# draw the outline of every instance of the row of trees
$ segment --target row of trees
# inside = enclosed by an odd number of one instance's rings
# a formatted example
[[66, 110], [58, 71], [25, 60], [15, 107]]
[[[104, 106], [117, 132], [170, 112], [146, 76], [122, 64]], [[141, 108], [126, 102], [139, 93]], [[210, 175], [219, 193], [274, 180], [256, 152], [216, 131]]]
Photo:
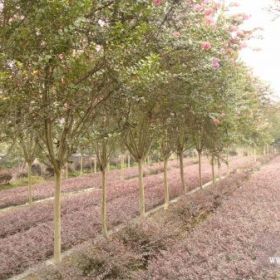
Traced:
[[[165, 208], [168, 208], [169, 196], [167, 173], [168, 158], [175, 151], [180, 159], [180, 170], [183, 194], [189, 189], [184, 180], [183, 155], [186, 149], [195, 148], [199, 157], [200, 185], [201, 181], [201, 156], [203, 151], [212, 156], [212, 162], [219, 159], [233, 144], [242, 143], [259, 146], [271, 142], [265, 117], [266, 97], [267, 91], [262, 85], [238, 59], [239, 51], [253, 32], [240, 29], [247, 16], [240, 14], [229, 16], [226, 7], [212, 1], [148, 0], [135, 1], [129, 0], [34, 1], [15, 0], [3, 0], [0, 9], [1, 40], [0, 47], [0, 93], [1, 141], [17, 142], [22, 148], [24, 157], [29, 167], [38, 155], [51, 164], [55, 174], [54, 228], [54, 260], [59, 263], [61, 255], [61, 173], [70, 155], [82, 145], [96, 154], [103, 181], [102, 210], [102, 231], [107, 237], [106, 204], [106, 172], [111, 152], [128, 150], [139, 166], [139, 205], [141, 218], [145, 216], [145, 196], [143, 178], [143, 163], [151, 150], [158, 150], [164, 163]], [[30, 186], [29, 201], [32, 197]]]

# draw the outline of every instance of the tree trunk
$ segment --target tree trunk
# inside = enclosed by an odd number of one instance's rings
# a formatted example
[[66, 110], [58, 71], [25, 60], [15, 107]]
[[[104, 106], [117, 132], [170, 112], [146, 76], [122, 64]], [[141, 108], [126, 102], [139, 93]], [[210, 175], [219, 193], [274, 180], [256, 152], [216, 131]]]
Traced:
[[121, 155], [121, 179], [124, 180], [125, 175], [124, 172], [125, 174], [124, 170], [125, 168], [124, 157], [125, 156]]
[[180, 152], [179, 154], [180, 168], [180, 172], [181, 184], [183, 192], [186, 193], [186, 187], [184, 175], [184, 169], [183, 156], [183, 152]]
[[83, 173], [83, 156], [81, 153], [80, 160], [80, 175], [84, 174]]
[[28, 197], [29, 205], [33, 204], [32, 203], [32, 193], [31, 178], [32, 173], [31, 169], [32, 163], [28, 163]]
[[211, 159], [211, 163], [212, 175], [212, 181], [214, 187], [216, 185], [215, 170], [214, 158], [212, 155]]
[[201, 151], [198, 152], [199, 166], [199, 185], [201, 189], [202, 187], [202, 170], [201, 155]]
[[97, 171], [97, 161], [95, 156], [94, 158], [94, 173], [98, 172]]
[[105, 169], [101, 171], [102, 175], [102, 205], [101, 210], [102, 228], [102, 232], [104, 236], [104, 237], [108, 238], [107, 220], [107, 179], [106, 169]]
[[140, 217], [143, 218], [145, 217], [145, 194], [144, 190], [143, 175], [143, 161], [141, 158], [138, 162], [139, 178], [139, 196], [140, 194], [139, 199], [140, 213]]
[[254, 146], [253, 151], [253, 155], [255, 163], [257, 161], [256, 152], [256, 148]]
[[229, 158], [229, 153], [227, 150], [226, 158], [227, 172], [227, 176], [229, 176], [230, 172]]
[[68, 162], [66, 162], [65, 165], [65, 177], [67, 180], [69, 176], [68, 169]]
[[164, 209], [168, 209], [169, 203], [169, 188], [167, 174], [168, 160], [166, 157], [164, 160], [164, 197], [165, 201], [164, 205]]
[[55, 264], [60, 263], [61, 259], [61, 169], [55, 171], [55, 188], [54, 209], [54, 260]]
[[221, 180], [222, 174], [221, 167], [221, 163], [219, 158], [217, 163], [218, 169], [218, 176], [219, 180]]
[[127, 167], [130, 168], [130, 155], [128, 155], [127, 162]]

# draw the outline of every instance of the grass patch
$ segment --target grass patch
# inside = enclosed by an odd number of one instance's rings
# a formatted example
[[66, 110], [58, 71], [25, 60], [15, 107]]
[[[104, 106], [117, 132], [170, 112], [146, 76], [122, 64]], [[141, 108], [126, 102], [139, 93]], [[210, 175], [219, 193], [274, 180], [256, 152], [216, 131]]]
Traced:
[[[27, 186], [28, 184], [28, 178], [21, 178], [6, 184], [0, 185], [0, 191], [4, 190], [11, 189], [19, 187]], [[43, 177], [37, 176], [32, 176], [31, 179], [31, 183], [32, 185], [41, 183], [45, 182], [45, 179]]]

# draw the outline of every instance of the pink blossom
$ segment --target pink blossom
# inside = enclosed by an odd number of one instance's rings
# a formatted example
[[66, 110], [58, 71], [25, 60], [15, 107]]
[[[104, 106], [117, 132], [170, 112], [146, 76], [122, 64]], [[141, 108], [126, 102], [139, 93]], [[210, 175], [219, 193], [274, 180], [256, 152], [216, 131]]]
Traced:
[[213, 119], [212, 120], [213, 124], [216, 126], [220, 125], [221, 123], [221, 121], [219, 119], [215, 118]]
[[210, 8], [206, 9], [204, 13], [206, 15], [204, 16], [209, 16], [213, 15], [214, 11], [214, 9], [213, 8]]
[[219, 69], [221, 65], [220, 64], [220, 59], [216, 58], [213, 58], [212, 61], [212, 65], [213, 69], [217, 70], [218, 69]]
[[203, 8], [201, 5], [197, 4], [196, 3], [193, 7], [194, 11], [199, 12], [200, 12], [204, 9]]
[[181, 33], [177, 31], [173, 32], [172, 34], [174, 37], [179, 38], [181, 35]]
[[215, 21], [213, 17], [211, 16], [206, 16], [205, 19], [206, 24], [212, 26], [216, 25], [215, 24]]
[[210, 50], [212, 47], [211, 43], [207, 41], [205, 43], [204, 41], [201, 45], [202, 49], [206, 50]]
[[162, 4], [163, 0], [153, 0], [154, 5], [156, 6], [160, 6]]

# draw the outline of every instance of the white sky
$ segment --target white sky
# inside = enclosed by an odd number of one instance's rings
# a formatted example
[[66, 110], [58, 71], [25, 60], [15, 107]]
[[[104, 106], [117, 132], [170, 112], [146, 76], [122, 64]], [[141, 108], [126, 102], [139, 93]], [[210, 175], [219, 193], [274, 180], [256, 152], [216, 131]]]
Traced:
[[[280, 17], [274, 21], [275, 17], [268, 9], [273, 4], [273, 0], [237, 0], [228, 2], [236, 2], [240, 3], [240, 8], [235, 8], [237, 12], [242, 11], [252, 16], [245, 26], [248, 27], [260, 27], [264, 30], [257, 33], [262, 35], [263, 39], [255, 39], [248, 42], [248, 47], [242, 51], [241, 58], [245, 61], [248, 66], [252, 67], [256, 75], [269, 83], [277, 96], [280, 98]], [[260, 48], [260, 51], [254, 51], [255, 48]]]

